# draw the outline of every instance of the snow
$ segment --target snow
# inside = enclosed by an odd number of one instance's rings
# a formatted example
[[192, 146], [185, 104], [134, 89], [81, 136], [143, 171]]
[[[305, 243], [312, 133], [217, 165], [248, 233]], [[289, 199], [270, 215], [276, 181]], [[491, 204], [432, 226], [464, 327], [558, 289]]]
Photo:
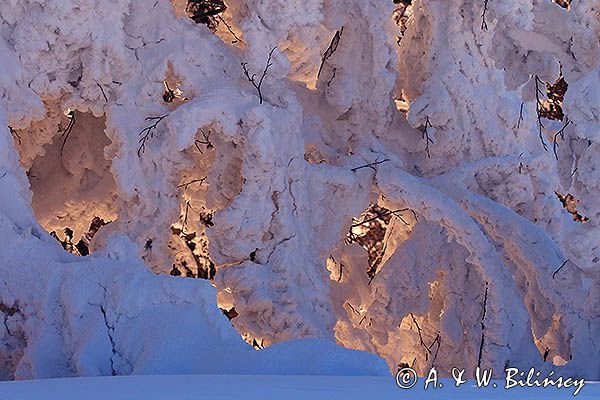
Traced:
[[270, 375], [257, 376], [247, 375], [180, 375], [178, 376], [143, 376], [36, 380], [24, 382], [0, 382], [0, 398], [19, 400], [77, 400], [81, 399], [98, 400], [139, 400], [236, 399], [277, 399], [346, 400], [372, 398], [379, 399], [417, 398], [425, 400], [458, 398], [466, 400], [519, 399], [523, 400], [544, 398], [549, 400], [562, 399], [596, 399], [600, 394], [600, 384], [589, 384], [574, 398], [570, 390], [551, 388], [514, 388], [507, 390], [501, 387], [501, 382], [497, 382], [498, 388], [477, 388], [472, 381], [456, 388], [450, 380], [441, 380], [442, 387], [435, 389], [430, 387], [426, 390], [420, 385], [408, 390], [398, 389], [392, 377], [305, 376], [292, 376]]
[[[598, 6], [595, 0], [576, 0], [567, 11], [550, 0], [496, 0], [487, 2], [486, 23], [482, 24], [483, 0], [415, 0], [403, 35], [392, 21], [393, 1], [338, 0], [320, 1], [230, 0], [223, 16], [240, 40], [221, 24], [215, 32], [185, 17], [183, 0], [8, 0], [0, 2], [0, 320], [0, 379], [172, 373], [177, 374], [324, 374], [383, 375], [407, 362], [423, 374], [435, 363], [445, 371], [462, 364], [471, 372], [478, 363], [499, 370], [510, 364], [599, 379], [600, 199], [600, 59]], [[386, 231], [381, 261], [372, 280], [367, 274], [366, 250], [345, 240], [351, 224], [371, 203], [406, 213], [406, 224], [395, 218]], [[536, 112], [536, 78], [553, 83], [561, 69], [569, 86], [562, 109], [572, 123], [557, 137], [560, 123], [545, 120], [540, 132]], [[95, 216], [110, 221], [93, 239], [89, 258], [67, 254], [49, 232], [69, 227], [80, 237]], [[216, 270], [214, 280], [173, 277], [168, 273], [185, 262], [193, 276], [208, 264]], [[587, 223], [576, 222], [554, 193], [571, 193]], [[272, 58], [262, 86], [263, 104], [240, 64], [261, 76], [271, 50]], [[165, 81], [182, 93], [174, 102], [164, 102]], [[336, 32], [343, 32], [333, 54], [323, 57]], [[68, 138], [66, 110], [74, 110], [75, 124]], [[229, 321], [219, 309], [236, 309], [237, 317]], [[193, 250], [176, 230], [193, 235]], [[268, 347], [257, 352], [241, 338]], [[559, 140], [555, 158], [552, 140]]]

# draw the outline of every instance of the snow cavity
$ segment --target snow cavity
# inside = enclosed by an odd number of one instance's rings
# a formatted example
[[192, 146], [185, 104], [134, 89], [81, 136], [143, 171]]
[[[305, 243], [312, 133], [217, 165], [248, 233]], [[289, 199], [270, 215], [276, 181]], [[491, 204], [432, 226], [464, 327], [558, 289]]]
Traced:
[[117, 219], [116, 205], [117, 195], [116, 186], [110, 168], [111, 162], [104, 156], [104, 150], [111, 142], [104, 133], [105, 121], [104, 117], [96, 117], [91, 114], [74, 111], [67, 114], [59, 123], [59, 130], [33, 159], [30, 167], [27, 172], [32, 193], [32, 205], [35, 215], [41, 226], [62, 242], [65, 249], [79, 255], [86, 255], [90, 252], [91, 239], [103, 226]]

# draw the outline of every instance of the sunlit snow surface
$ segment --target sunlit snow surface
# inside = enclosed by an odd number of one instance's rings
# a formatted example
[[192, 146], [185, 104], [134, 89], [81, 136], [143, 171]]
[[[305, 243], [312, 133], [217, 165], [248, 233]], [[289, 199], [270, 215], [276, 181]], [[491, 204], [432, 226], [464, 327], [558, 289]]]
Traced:
[[207, 375], [181, 375], [179, 376], [141, 376], [57, 379], [8, 382], [0, 383], [0, 399], [19, 400], [41, 399], [48, 400], [73, 400], [77, 399], [96, 400], [139, 400], [244, 399], [308, 399], [312, 400], [325, 399], [420, 399], [555, 399], [600, 399], [600, 385], [588, 383], [576, 397], [572, 397], [572, 391], [565, 389], [501, 389], [502, 383], [498, 381], [498, 388], [478, 389], [473, 384], [467, 383], [457, 388], [453, 387], [453, 381], [442, 380], [443, 388], [423, 390], [422, 382], [411, 390], [402, 390], [397, 387], [392, 377], [289, 376]]

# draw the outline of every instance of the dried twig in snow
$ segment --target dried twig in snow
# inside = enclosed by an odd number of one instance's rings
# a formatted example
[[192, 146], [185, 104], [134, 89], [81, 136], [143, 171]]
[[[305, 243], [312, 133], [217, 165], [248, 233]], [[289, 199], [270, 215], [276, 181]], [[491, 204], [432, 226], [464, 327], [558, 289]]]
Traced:
[[319, 79], [321, 73], [324, 65], [327, 60], [334, 54], [338, 47], [341, 37], [343, 33], [344, 27], [342, 26], [340, 30], [335, 33], [329, 46], [324, 53], [322, 57], [320, 67], [317, 75], [317, 79]]
[[383, 159], [385, 160], [378, 161], [376, 160], [375, 162], [367, 164], [354, 168], [351, 169], [352, 172], [355, 172], [361, 169], [366, 168], [370, 168], [375, 171], [377, 170], [373, 167], [390, 161], [389, 159]]
[[146, 141], [154, 136], [154, 131], [159, 123], [164, 119], [170, 115], [166, 114], [162, 116], [153, 116], [145, 118], [146, 121], [154, 121], [152, 124], [140, 131], [139, 136], [140, 136], [139, 143], [140, 145], [137, 152], [140, 157], [145, 151]]
[[62, 133], [63, 139], [64, 137], [60, 152], [61, 156], [62, 156], [66, 143], [75, 123], [75, 116], [74, 111], [69, 109], [66, 115], [69, 120], [68, 126], [67, 127]]
[[273, 47], [269, 53], [266, 65], [258, 82], [256, 80], [256, 74], [250, 74], [250, 73], [247, 67], [248, 63], [244, 62], [241, 63], [244, 73], [249, 82], [255, 87], [259, 96], [259, 103], [262, 104], [263, 102], [262, 86], [264, 79], [266, 76], [270, 67], [273, 65], [271, 61], [272, 60], [272, 56], [277, 47]]
[[477, 367], [481, 367], [481, 362], [484, 344], [485, 338], [485, 323], [484, 323], [487, 311], [488, 292], [489, 286], [488, 282], [486, 282], [485, 294], [484, 295], [483, 309], [481, 321], [481, 337], [479, 350]]
[[544, 94], [541, 90], [539, 86], [540, 82], [545, 88], [545, 83], [536, 75], [534, 76], [535, 82], [536, 105], [537, 121], [538, 119], [539, 137], [546, 152], [548, 150], [547, 145], [544, 139], [543, 134], [543, 129], [545, 128], [542, 122], [542, 116], [543, 104], [540, 96], [544, 96]]
[[559, 135], [563, 141], [565, 140], [564, 133], [565, 129], [571, 124], [571, 122], [567, 117], [565, 120], [565, 124], [562, 126], [560, 130], [555, 133], [553, 140], [553, 149], [556, 160], [558, 160], [557, 149], [559, 145], [558, 144], [557, 139]]

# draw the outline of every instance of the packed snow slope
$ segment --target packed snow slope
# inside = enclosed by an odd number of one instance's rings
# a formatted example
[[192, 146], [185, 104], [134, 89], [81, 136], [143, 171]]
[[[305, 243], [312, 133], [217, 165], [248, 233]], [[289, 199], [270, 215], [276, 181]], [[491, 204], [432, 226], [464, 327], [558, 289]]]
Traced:
[[516, 388], [505, 390], [502, 386], [502, 382], [497, 382], [498, 388], [477, 388], [472, 381], [456, 388], [451, 380], [439, 381], [443, 386], [436, 389], [429, 387], [426, 391], [422, 385], [406, 391], [397, 388], [392, 377], [302, 376], [262, 376], [236, 375], [224, 376], [199, 375], [195, 376], [145, 376], [36, 380], [24, 382], [0, 382], [0, 398], [19, 400], [108, 400], [193, 400], [208, 399], [231, 400], [359, 400], [366, 399], [391, 400], [398, 399], [447, 400], [457, 399], [466, 400], [484, 400], [505, 399], [536, 400], [541, 398], [550, 400], [567, 399], [590, 400], [600, 397], [600, 385], [589, 384], [574, 398], [571, 390], [551, 388]]
[[[414, 0], [400, 18], [392, 0], [231, 0], [212, 23], [197, 23], [186, 16], [184, 0], [8, 0], [0, 2], [0, 319], [0, 375], [2, 379], [153, 373], [324, 373], [381, 374], [385, 368], [376, 356], [345, 351], [331, 343], [380, 355], [392, 371], [407, 363], [423, 374], [433, 365], [446, 372], [457, 365], [471, 371], [478, 365], [500, 371], [508, 365], [600, 379], [600, 122], [600, 25], [598, 0], [573, 0], [567, 8], [549, 0]], [[376, 253], [355, 240], [367, 225], [359, 216], [375, 205], [387, 212]], [[107, 222], [91, 239], [87, 258], [65, 252], [70, 236], [84, 237], [96, 216]], [[557, 99], [549, 86], [561, 77], [569, 86]], [[311, 341], [267, 346], [304, 337]]]

